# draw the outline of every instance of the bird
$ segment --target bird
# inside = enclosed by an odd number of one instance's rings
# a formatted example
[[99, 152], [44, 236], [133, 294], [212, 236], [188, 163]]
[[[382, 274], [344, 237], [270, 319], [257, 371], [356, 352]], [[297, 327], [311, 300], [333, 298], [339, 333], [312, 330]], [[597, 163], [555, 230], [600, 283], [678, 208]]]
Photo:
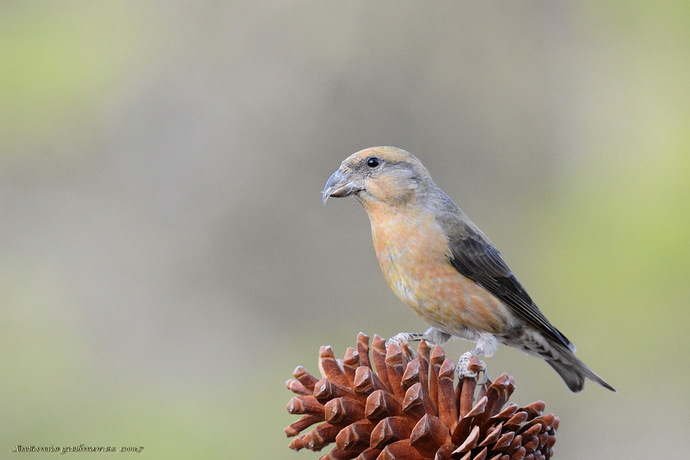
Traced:
[[572, 392], [582, 391], [586, 377], [612, 392], [617, 391], [575, 356], [575, 345], [547, 319], [504, 261], [502, 255], [479, 228], [433, 181], [429, 172], [415, 156], [401, 148], [381, 146], [365, 149], [350, 155], [328, 179], [321, 194], [324, 206], [330, 197], [339, 198], [352, 196], [364, 207], [370, 220], [374, 249], [384, 276], [393, 292], [431, 326], [425, 333], [401, 333], [394, 336], [392, 342], [423, 340], [441, 346], [453, 337], [476, 342], [476, 347], [462, 356], [458, 362], [467, 365], [473, 356], [492, 356], [500, 343], [543, 359], [557, 372]]

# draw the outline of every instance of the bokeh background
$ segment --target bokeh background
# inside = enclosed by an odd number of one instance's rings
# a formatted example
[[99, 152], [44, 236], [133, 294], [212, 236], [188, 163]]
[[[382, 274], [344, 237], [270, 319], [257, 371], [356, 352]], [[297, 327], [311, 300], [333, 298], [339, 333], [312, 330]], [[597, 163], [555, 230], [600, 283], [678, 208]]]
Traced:
[[[319, 454], [289, 451], [282, 428], [296, 419], [284, 410], [290, 395], [283, 383], [299, 363], [315, 373], [318, 346], [330, 343], [340, 356], [360, 331], [387, 337], [401, 331], [424, 331], [425, 325], [389, 292], [373, 254], [367, 218], [354, 200], [319, 201], [324, 182], [346, 156], [370, 145], [396, 145], [420, 156], [438, 183], [488, 234], [550, 319], [578, 345], [578, 355], [620, 391], [615, 395], [589, 383], [582, 394], [570, 394], [548, 365], [504, 347], [488, 363], [493, 376], [505, 371], [516, 377], [518, 404], [540, 399], [562, 419], [555, 451], [560, 459], [669, 458], [690, 450], [688, 262], [690, 243], [690, 2], [565, 1], [500, 2], [334, 1], [121, 1], [5, 1], [0, 7], [0, 366], [0, 449], [8, 459], [14, 446], [145, 446], [139, 457], [175, 459], [316, 459]], [[452, 357], [472, 345], [457, 340], [445, 347]]]

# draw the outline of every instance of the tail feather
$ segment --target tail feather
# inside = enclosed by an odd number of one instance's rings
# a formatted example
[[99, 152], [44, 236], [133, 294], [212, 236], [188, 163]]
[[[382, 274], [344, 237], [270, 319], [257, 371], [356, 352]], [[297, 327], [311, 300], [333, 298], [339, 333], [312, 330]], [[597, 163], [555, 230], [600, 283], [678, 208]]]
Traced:
[[540, 332], [527, 327], [517, 330], [513, 335], [499, 337], [504, 344], [520, 349], [528, 354], [544, 359], [560, 376], [572, 392], [577, 392], [581, 391], [587, 378], [611, 391], [616, 392], [616, 390], [574, 355], [575, 346], [570, 341], [556, 341], [549, 337], [545, 336]]
[[614, 388], [594, 372], [570, 352], [565, 363], [562, 359], [558, 361], [551, 359], [546, 359], [546, 361], [560, 376], [564, 381], [570, 390], [574, 392], [582, 391], [586, 377], [611, 391], [616, 392]]

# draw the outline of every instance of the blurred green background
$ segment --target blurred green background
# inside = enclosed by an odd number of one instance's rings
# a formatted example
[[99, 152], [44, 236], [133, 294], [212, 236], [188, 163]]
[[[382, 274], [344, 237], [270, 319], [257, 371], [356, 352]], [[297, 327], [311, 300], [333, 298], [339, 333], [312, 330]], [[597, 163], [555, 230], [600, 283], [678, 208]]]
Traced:
[[[559, 459], [668, 458], [690, 450], [688, 262], [690, 255], [690, 12], [689, 2], [463, 2], [364, 1], [124, 2], [6, 1], [0, 7], [0, 299], [3, 319], [0, 323], [0, 458], [47, 458], [50, 454], [10, 454], [14, 446], [145, 446], [139, 457], [175, 459], [316, 459], [318, 454], [290, 451], [282, 428], [296, 419], [284, 410], [291, 395], [283, 384], [298, 363], [315, 373], [318, 346], [330, 343], [340, 357], [360, 331], [387, 337], [401, 331], [423, 331], [426, 326], [388, 290], [374, 258], [366, 215], [354, 200], [334, 200], [322, 208], [319, 193], [329, 176], [350, 153], [373, 145], [396, 145], [420, 156], [436, 181], [487, 233], [548, 317], [578, 345], [578, 355], [620, 391], [616, 396], [590, 383], [582, 394], [571, 394], [548, 365], [505, 347], [487, 362], [494, 376], [504, 371], [516, 376], [518, 404], [543, 399], [562, 420], [555, 449]], [[457, 340], [445, 347], [452, 358], [472, 346]]]

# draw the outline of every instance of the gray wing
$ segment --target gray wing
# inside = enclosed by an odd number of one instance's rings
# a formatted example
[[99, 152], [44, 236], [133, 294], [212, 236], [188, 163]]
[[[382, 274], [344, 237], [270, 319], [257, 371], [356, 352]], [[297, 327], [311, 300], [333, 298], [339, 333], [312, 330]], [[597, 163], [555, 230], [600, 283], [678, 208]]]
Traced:
[[463, 219], [456, 212], [451, 215], [447, 214], [439, 220], [449, 238], [449, 243], [451, 252], [450, 263], [463, 275], [473, 280], [492, 293], [512, 310], [517, 315], [545, 336], [573, 351], [574, 347], [569, 340], [548, 321], [516, 278], [503, 260], [500, 253], [471, 221], [458, 210]]

